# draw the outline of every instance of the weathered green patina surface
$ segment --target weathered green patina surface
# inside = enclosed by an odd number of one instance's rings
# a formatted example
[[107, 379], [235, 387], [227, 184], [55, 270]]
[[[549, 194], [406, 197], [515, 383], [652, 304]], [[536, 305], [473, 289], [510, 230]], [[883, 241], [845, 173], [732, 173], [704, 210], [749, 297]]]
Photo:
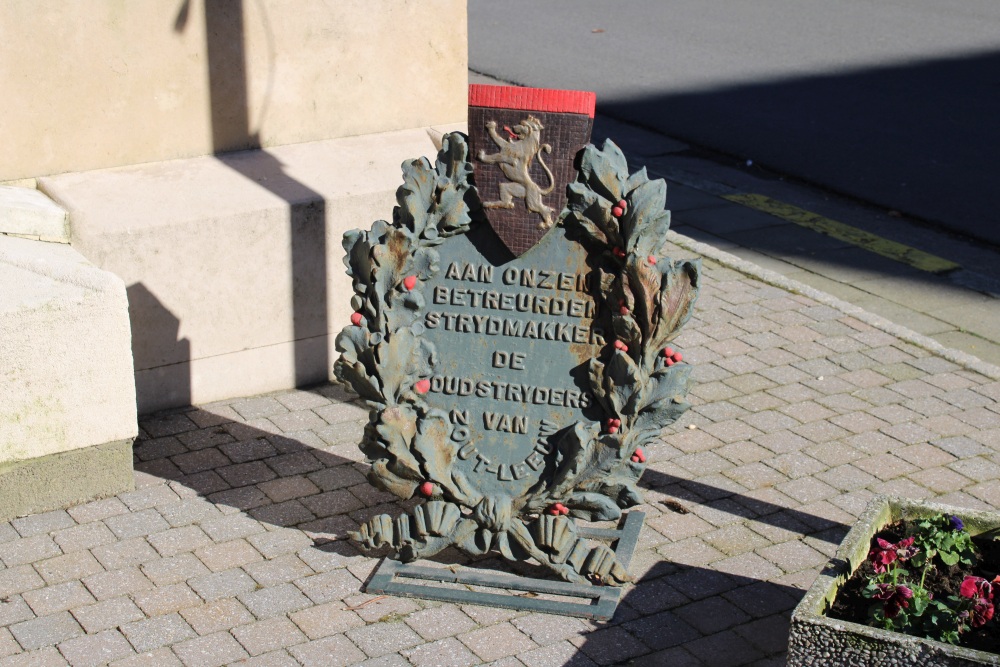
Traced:
[[427, 497], [410, 515], [375, 517], [353, 536], [370, 549], [387, 546], [403, 561], [429, 556], [453, 544], [475, 555], [495, 550], [512, 561], [533, 558], [569, 581], [625, 582], [629, 577], [609, 547], [579, 538], [573, 518], [611, 521], [642, 500], [637, 484], [645, 465], [643, 446], [684, 411], [689, 369], [669, 344], [691, 313], [698, 286], [698, 264], [660, 256], [669, 224], [663, 181], [650, 181], [643, 170], [630, 175], [621, 152], [609, 141], [602, 151], [589, 145], [579, 157], [579, 176], [567, 191], [568, 203], [538, 243], [515, 258], [494, 235], [471, 178], [473, 167], [464, 135], [447, 135], [435, 166], [421, 159], [406, 164], [393, 221], [345, 235], [346, 263], [355, 287], [353, 323], [338, 336], [337, 376], [361, 394], [373, 409], [361, 447], [372, 464], [371, 483], [402, 498]]

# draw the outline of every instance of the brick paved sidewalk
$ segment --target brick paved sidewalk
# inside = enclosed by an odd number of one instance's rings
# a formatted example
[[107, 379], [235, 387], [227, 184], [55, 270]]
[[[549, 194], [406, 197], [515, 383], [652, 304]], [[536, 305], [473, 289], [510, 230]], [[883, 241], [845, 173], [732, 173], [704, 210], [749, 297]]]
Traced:
[[866, 503], [875, 493], [891, 493], [981, 509], [1000, 504], [1000, 385], [827, 306], [708, 262], [699, 308], [677, 345], [694, 366], [693, 408], [649, 453], [651, 464], [645, 475], [647, 521], [630, 571], [637, 577], [611, 623], [367, 595], [359, 590], [379, 560], [359, 554], [344, 536], [373, 514], [409, 507], [367, 485], [358, 443], [367, 414], [336, 386], [286, 392], [159, 414], [144, 420], [135, 450], [137, 491], [0, 525], [0, 667], [16, 665], [317, 665], [493, 665], [497, 667], [580, 665], [783, 665], [789, 613]]

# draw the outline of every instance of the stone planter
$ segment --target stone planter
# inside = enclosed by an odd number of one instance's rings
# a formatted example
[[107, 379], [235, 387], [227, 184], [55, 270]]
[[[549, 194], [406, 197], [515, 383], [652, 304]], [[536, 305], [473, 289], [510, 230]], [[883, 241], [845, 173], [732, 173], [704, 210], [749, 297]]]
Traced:
[[825, 667], [870, 665], [884, 667], [1000, 665], [1000, 655], [978, 651], [831, 618], [825, 615], [840, 588], [868, 555], [871, 537], [884, 527], [901, 519], [919, 518], [940, 513], [955, 515], [962, 519], [969, 533], [977, 535], [1000, 527], [1000, 512], [972, 511], [928, 502], [916, 501], [893, 497], [880, 496], [873, 499], [839, 547], [836, 555], [827, 565], [792, 613], [787, 664], [791, 667], [821, 666]]

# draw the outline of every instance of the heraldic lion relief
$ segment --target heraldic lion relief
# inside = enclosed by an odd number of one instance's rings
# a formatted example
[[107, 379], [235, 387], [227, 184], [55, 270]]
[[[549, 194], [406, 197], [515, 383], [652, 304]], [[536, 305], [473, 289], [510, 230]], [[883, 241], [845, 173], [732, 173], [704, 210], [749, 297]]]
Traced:
[[[503, 208], [510, 209], [514, 208], [514, 198], [523, 198], [527, 209], [541, 216], [540, 228], [547, 229], [553, 225], [553, 209], [543, 203], [543, 197], [552, 192], [555, 182], [551, 171], [542, 159], [541, 152], [551, 152], [551, 144], [541, 144], [540, 133], [544, 127], [536, 117], [530, 115], [511, 129], [504, 127], [511, 136], [510, 141], [498, 135], [496, 122], [491, 120], [486, 123], [487, 131], [500, 150], [498, 153], [488, 154], [483, 150], [479, 150], [478, 159], [483, 162], [497, 165], [509, 181], [499, 184], [500, 200], [483, 202], [484, 208], [491, 209]], [[543, 189], [530, 178], [530, 169], [536, 155], [549, 180], [548, 188]]]

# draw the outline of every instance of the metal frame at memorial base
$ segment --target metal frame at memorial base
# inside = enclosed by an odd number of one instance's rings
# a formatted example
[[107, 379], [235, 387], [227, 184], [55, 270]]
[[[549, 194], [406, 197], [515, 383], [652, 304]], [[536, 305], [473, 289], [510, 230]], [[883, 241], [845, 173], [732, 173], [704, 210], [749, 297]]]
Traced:
[[[621, 587], [574, 583], [540, 579], [504, 573], [491, 573], [465, 568], [454, 571], [449, 568], [430, 567], [384, 559], [374, 573], [364, 592], [371, 594], [385, 594], [463, 604], [473, 604], [586, 618], [596, 620], [610, 620], [614, 614], [623, 591]], [[643, 512], [634, 511], [625, 514], [618, 529], [579, 528], [580, 537], [617, 543], [612, 549], [618, 562], [627, 569], [633, 555], [645, 517]], [[582, 599], [589, 602], [574, 602], [525, 596], [514, 593], [486, 592], [478, 590], [440, 587], [411, 581], [435, 582]]]

